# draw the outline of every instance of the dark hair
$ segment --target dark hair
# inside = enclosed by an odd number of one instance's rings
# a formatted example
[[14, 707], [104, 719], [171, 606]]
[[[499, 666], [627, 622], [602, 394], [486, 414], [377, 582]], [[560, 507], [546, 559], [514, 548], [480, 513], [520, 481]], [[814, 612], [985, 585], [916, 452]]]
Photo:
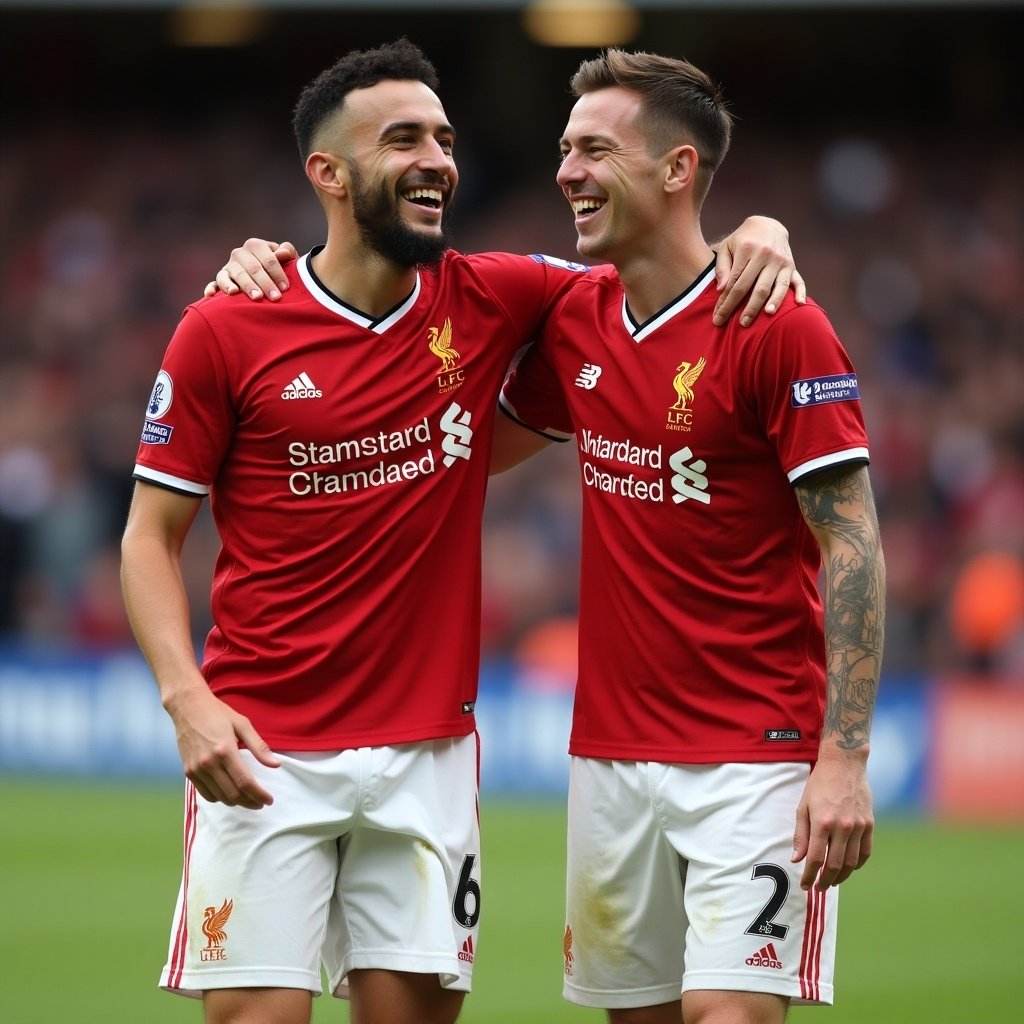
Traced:
[[292, 126], [303, 161], [313, 149], [313, 141], [317, 132], [330, 117], [342, 109], [346, 95], [353, 90], [370, 87], [386, 80], [420, 81], [436, 92], [439, 83], [435, 68], [418, 46], [404, 38], [366, 51], [351, 51], [321, 73], [303, 89], [294, 108]]
[[650, 149], [666, 148], [682, 137], [697, 150], [704, 194], [710, 185], [711, 178], [725, 157], [731, 140], [732, 119], [720, 89], [703, 71], [687, 61], [643, 52], [632, 53], [617, 49], [608, 49], [597, 58], [582, 63], [569, 84], [575, 97], [615, 85], [641, 94], [643, 104], [639, 127], [647, 134]]

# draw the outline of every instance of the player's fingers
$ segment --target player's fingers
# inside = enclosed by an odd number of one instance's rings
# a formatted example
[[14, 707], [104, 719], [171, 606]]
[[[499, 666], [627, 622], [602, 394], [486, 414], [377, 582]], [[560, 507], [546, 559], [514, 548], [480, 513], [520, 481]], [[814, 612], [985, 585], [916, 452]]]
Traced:
[[802, 890], [807, 891], [818, 881], [825, 867], [829, 844], [827, 832], [819, 829], [811, 829], [800, 884]]
[[873, 824], [869, 822], [865, 827], [859, 828], [851, 835], [847, 845], [843, 866], [833, 881], [832, 885], [838, 885], [845, 881], [857, 870], [864, 866], [871, 855], [873, 840]]
[[246, 241], [243, 246], [233, 249], [228, 260], [218, 276], [218, 284], [224, 274], [252, 299], [257, 300], [265, 296], [273, 300], [281, 296], [275, 279], [275, 275], [284, 276], [284, 272], [274, 254], [276, 243], [269, 243], [264, 240], [251, 238]]
[[237, 745], [233, 738], [230, 742], [219, 743], [192, 759], [186, 766], [186, 774], [197, 790], [209, 800], [232, 806], [240, 805], [250, 807], [263, 806], [244, 788], [251, 777], [239, 755]]
[[275, 768], [280, 766], [280, 761], [260, 735], [247, 719], [236, 722], [235, 728], [238, 738], [245, 748], [249, 750], [260, 763], [268, 767]]
[[[298, 252], [293, 243], [287, 241], [277, 244], [274, 254], [279, 263], [283, 265], [298, 258]], [[287, 277], [282, 284], [287, 285]]]
[[220, 801], [229, 806], [239, 806], [256, 811], [272, 802], [272, 796], [258, 784], [253, 776], [245, 768], [240, 761], [227, 763], [211, 775], [211, 789], [218, 794]]
[[189, 780], [199, 795], [208, 802], [218, 802], [218, 799], [213, 792], [205, 783], [202, 779], [193, 776], [189, 776]]
[[[225, 265], [217, 274], [215, 281], [216, 288], [230, 295], [235, 294], [240, 291], [242, 286], [232, 275], [229, 265]], [[249, 284], [251, 289], [255, 287], [250, 280]]]
[[722, 244], [716, 252], [715, 274], [716, 280], [716, 289], [721, 292], [725, 289], [732, 274], [734, 262], [732, 253], [727, 245]]
[[799, 304], [805, 304], [807, 297], [807, 290], [804, 280], [797, 270], [793, 269], [791, 276], [790, 285], [793, 288], [795, 301]]
[[857, 868], [863, 867], [873, 852], [874, 826], [873, 821], [866, 826], [861, 842], [860, 859]]
[[807, 855], [810, 835], [810, 829], [809, 816], [802, 802], [797, 809], [793, 840], [793, 847], [792, 862], [797, 863]]
[[769, 315], [774, 314], [781, 305], [791, 285], [793, 274], [790, 268], [782, 267], [770, 285], [770, 292], [764, 307], [765, 313]]
[[[746, 304], [741, 315], [740, 321], [742, 326], [749, 326], [765, 306], [772, 294], [772, 283], [775, 279], [775, 272], [766, 268], [761, 273], [755, 285], [751, 290]], [[770, 311], [774, 313], [774, 308]]]
[[748, 291], [755, 281], [755, 276], [748, 263], [741, 269], [735, 266], [726, 281], [718, 298], [713, 314], [713, 321], [716, 326], [722, 326], [739, 307]]
[[281, 246], [276, 242], [250, 238], [239, 248], [232, 251], [232, 260], [240, 264], [266, 296], [275, 302], [280, 296], [280, 289], [287, 286], [287, 275], [277, 255]]
[[265, 297], [273, 299], [281, 297], [277, 286], [264, 267], [249, 253], [243, 251], [241, 258], [232, 258], [222, 269], [218, 277], [219, 283], [222, 275], [226, 275], [233, 283], [251, 299], [257, 301]]

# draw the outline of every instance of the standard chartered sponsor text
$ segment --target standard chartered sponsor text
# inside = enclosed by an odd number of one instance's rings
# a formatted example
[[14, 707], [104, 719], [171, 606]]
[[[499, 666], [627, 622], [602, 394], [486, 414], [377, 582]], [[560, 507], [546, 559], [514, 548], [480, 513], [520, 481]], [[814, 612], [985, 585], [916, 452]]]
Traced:
[[[580, 446], [584, 452], [596, 458], [629, 466], [646, 467], [657, 470], [662, 466], [662, 447], [649, 448], [637, 445], [629, 439], [613, 440], [583, 428], [580, 432]], [[664, 501], [664, 481], [660, 478], [653, 481], [638, 479], [635, 473], [620, 474], [600, 468], [588, 459], [583, 459], [582, 464], [582, 476], [585, 485], [607, 493], [620, 495], [624, 497], [659, 502]]]
[[[661, 471], [664, 457], [662, 446], [646, 447], [635, 444], [631, 439], [613, 440], [584, 429], [579, 432], [580, 448], [586, 455], [581, 461], [582, 478], [584, 485], [609, 494], [631, 499], [661, 503], [665, 501], [666, 477], [657, 472], [652, 480], [642, 469]], [[704, 460], [697, 458], [687, 445], [668, 455], [669, 478], [673, 503], [678, 504], [693, 499], [704, 505], [710, 504], [709, 483]], [[619, 467], [639, 467], [636, 471], [631, 468], [619, 472]]]
[[[395, 457], [397, 453], [407, 453], [411, 448], [428, 444], [432, 440], [429, 420], [425, 418], [400, 430], [385, 432], [330, 443], [294, 441], [288, 444], [288, 463], [296, 469], [289, 476], [289, 489], [297, 496], [335, 494], [396, 483], [433, 473], [435, 469], [434, 453], [429, 449], [418, 458]], [[374, 456], [385, 456], [369, 466], [352, 467], [339, 471], [335, 467]]]
[[614, 441], [605, 437], [601, 434], [594, 434], [589, 430], [583, 429], [580, 434], [581, 449], [597, 458], [608, 459], [630, 465], [647, 466], [660, 470], [662, 463], [662, 451], [660, 446], [649, 448], [636, 445], [629, 439]]

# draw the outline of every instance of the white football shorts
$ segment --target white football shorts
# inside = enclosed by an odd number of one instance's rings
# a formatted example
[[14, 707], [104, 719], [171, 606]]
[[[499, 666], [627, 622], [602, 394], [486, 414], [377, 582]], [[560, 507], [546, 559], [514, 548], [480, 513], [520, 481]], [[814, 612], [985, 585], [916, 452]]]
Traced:
[[478, 807], [478, 740], [475, 734], [460, 738], [331, 752], [276, 753], [282, 764], [276, 770], [262, 766], [246, 751], [242, 752], [259, 781], [274, 795], [274, 804], [257, 811], [204, 801], [186, 782], [184, 870], [160, 987], [196, 998], [209, 989], [252, 987], [297, 988], [320, 994], [322, 964], [332, 993], [346, 999], [348, 971], [362, 967], [438, 975], [442, 987], [470, 991], [480, 909], [480, 853]]
[[685, 765], [572, 758], [569, 789], [566, 930], [564, 940], [564, 997], [572, 1003], [607, 1009], [641, 1007], [675, 1001], [687, 990], [736, 990], [779, 994], [797, 1003], [832, 1003], [838, 890], [802, 892], [799, 883], [803, 865], [791, 863], [795, 813], [811, 766], [799, 763]]

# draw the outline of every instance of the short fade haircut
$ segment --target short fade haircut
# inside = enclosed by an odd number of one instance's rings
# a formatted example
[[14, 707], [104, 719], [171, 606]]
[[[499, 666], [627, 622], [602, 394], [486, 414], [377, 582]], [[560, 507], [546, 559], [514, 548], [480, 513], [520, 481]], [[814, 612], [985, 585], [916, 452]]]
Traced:
[[702, 189], [699, 200], [707, 193], [713, 174], [721, 164], [729, 148], [733, 120], [720, 89], [705, 73], [688, 61], [644, 52], [631, 52], [610, 48], [596, 58], [582, 63], [570, 82], [571, 91], [576, 98], [601, 89], [618, 86], [638, 93], [643, 100], [638, 126], [647, 137], [649, 151], [661, 151], [683, 138], [697, 150], [699, 161], [698, 168]]
[[372, 87], [382, 81], [420, 81], [436, 92], [439, 84], [435, 68], [418, 46], [403, 37], [396, 41], [363, 51], [351, 51], [321, 73], [303, 89], [293, 110], [292, 126], [303, 161], [313, 152], [315, 136], [328, 120], [341, 111], [347, 94], [353, 90]]

